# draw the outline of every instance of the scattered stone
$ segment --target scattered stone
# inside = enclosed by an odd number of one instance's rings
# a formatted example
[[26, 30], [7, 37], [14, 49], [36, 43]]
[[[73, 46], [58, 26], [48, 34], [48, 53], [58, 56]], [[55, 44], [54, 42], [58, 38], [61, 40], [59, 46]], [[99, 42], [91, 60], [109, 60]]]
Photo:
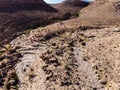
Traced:
[[81, 43], [82, 46], [86, 46], [86, 43], [84, 42]]

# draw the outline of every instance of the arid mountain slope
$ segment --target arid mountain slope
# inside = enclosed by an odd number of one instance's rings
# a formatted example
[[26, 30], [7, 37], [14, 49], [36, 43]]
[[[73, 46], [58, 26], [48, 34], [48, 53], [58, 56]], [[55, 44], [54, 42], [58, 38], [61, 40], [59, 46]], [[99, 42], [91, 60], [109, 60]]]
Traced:
[[80, 12], [80, 18], [84, 19], [85, 20], [90, 22], [88, 23], [93, 23], [97, 25], [97, 24], [100, 25], [98, 24], [106, 25], [104, 24], [108, 25], [106, 24], [110, 25], [109, 24], [117, 25], [115, 24], [119, 25], [120, 19], [120, 1], [118, 0], [96, 0], [98, 1], [94, 2], [89, 6], [81, 11]]
[[[120, 3], [113, 2], [109, 0], [101, 4], [100, 1], [101, 0], [94, 2], [89, 6], [83, 9], [80, 14], [80, 18], [75, 18], [70, 20], [62, 21], [47, 26], [32, 30], [29, 34], [23, 34], [15, 39], [11, 42], [2, 48], [1, 46], [0, 67], [0, 89], [2, 90], [6, 89], [11, 90], [17, 90], [15, 89], [24, 90], [119, 90], [120, 88], [120, 66], [119, 62], [120, 58], [120, 23], [119, 12], [116, 11], [114, 7], [114, 3], [118, 4]], [[109, 17], [108, 14], [112, 14]], [[91, 13], [96, 13], [94, 14]]]
[[6, 43], [10, 42], [12, 39], [22, 33], [19, 32], [22, 32], [30, 28], [34, 29], [35, 28], [39, 26], [44, 26], [54, 22], [57, 22], [59, 20], [65, 20], [70, 19], [73, 15], [74, 17], [74, 13], [78, 12], [81, 8], [85, 7], [88, 5], [77, 7], [78, 6], [70, 7], [66, 7], [64, 11], [64, 7], [67, 5], [62, 5], [62, 7], [54, 8], [47, 4], [42, 0], [36, 0], [38, 1], [30, 0], [28, 3], [27, 0], [15, 0], [11, 1], [7, 0], [1, 0], [0, 3], [0, 35], [0, 45]]
[[19, 34], [19, 32], [26, 30], [28, 28], [34, 28], [38, 26], [39, 25], [44, 24], [46, 24], [42, 22], [47, 19], [49, 18], [47, 17], [52, 15], [52, 14], [57, 12], [57, 10], [52, 7], [44, 2], [43, 0], [36, 0], [38, 1], [30, 0], [29, 2], [26, 0], [10, 0], [12, 1], [6, 0], [0, 0], [0, 17], [1, 15], [0, 20], [0, 44], [5, 43], [3, 42], [7, 42], [9, 41]]
[[10, 0], [12, 1], [6, 0], [0, 0], [0, 12], [4, 12], [9, 13], [21, 11], [26, 10], [31, 10], [29, 11], [38, 10], [42, 10], [52, 12], [58, 11], [56, 10], [50, 6], [46, 4], [43, 0], [29, 0], [29, 3], [28, 0]]

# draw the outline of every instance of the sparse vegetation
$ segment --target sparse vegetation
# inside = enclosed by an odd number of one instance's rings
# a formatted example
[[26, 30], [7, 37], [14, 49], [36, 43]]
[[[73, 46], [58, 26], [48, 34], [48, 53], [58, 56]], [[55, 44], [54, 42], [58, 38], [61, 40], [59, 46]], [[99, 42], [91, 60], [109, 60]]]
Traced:
[[[2, 25], [0, 30], [4, 30], [0, 35], [2, 35], [0, 41], [7, 41], [7, 38], [13, 39], [15, 34], [19, 35], [24, 33], [24, 35], [18, 36], [18, 38], [13, 40], [10, 44], [5, 44], [0, 47], [0, 90], [7, 90], [32, 90], [30, 89], [37, 90], [45, 90], [43, 89], [52, 90], [80, 90], [84, 89], [89, 90], [99, 90], [97, 89], [103, 90], [103, 89], [107, 90], [111, 89], [112, 90], [119, 90], [119, 76], [118, 72], [120, 71], [120, 62], [119, 58], [120, 50], [120, 39], [118, 39], [120, 36], [120, 32], [119, 34], [120, 27], [114, 23], [117, 26], [112, 26], [111, 22], [113, 21], [114, 17], [108, 17], [111, 16], [116, 16], [115, 21], [120, 20], [117, 16], [116, 17], [117, 13], [112, 6], [111, 8], [113, 2], [106, 3], [107, 0], [103, 3], [99, 5], [99, 0], [95, 3], [89, 3], [96, 7], [92, 9], [88, 7], [81, 10], [80, 13], [76, 11], [80, 9], [76, 7], [76, 2], [67, 4], [63, 2], [57, 6], [60, 12], [50, 13], [52, 12], [42, 11], [42, 13], [38, 10], [30, 11], [19, 12], [19, 15], [16, 11], [14, 16], [12, 14], [13, 18], [10, 17], [6, 19], [9, 15], [4, 17], [6, 18], [2, 20], [5, 21]], [[97, 11], [100, 11], [98, 17], [95, 16]], [[59, 22], [51, 25], [47, 25], [56, 22], [59, 21]], [[108, 26], [104, 25], [107, 21]], [[15, 50], [10, 46], [14, 46]], [[74, 2], [79, 0], [72, 0]], [[101, 8], [106, 9], [102, 11]], [[105, 3], [108, 7], [104, 6]], [[72, 16], [75, 19], [71, 19]], [[65, 19], [67, 21], [61, 21]], [[41, 26], [43, 28], [37, 28]], [[31, 30], [34, 30], [32, 34]], [[4, 12], [3, 15], [0, 19], [4, 16]], [[106, 14], [109, 16], [105, 17]], [[105, 23], [103, 20], [106, 19]], [[70, 0], [65, 0], [69, 2]], [[80, 7], [81, 7], [78, 3], [77, 4]], [[112, 14], [115, 12], [115, 15]], [[98, 26], [98, 22], [100, 23]], [[20, 34], [17, 32], [21, 32]], [[6, 35], [4, 38], [4, 34]], [[20, 79], [20, 86], [19, 84]], [[107, 8], [110, 7], [110, 9]], [[112, 13], [111, 9], [112, 7]]]
[[75, 12], [77, 13], [73, 13], [75, 14], [73, 15], [75, 18], [79, 17], [79, 12]]
[[15, 73], [11, 73], [7, 78], [4, 84], [4, 89], [7, 90], [12, 90], [10, 89], [18, 90], [18, 77], [16, 73], [14, 72]]
[[9, 53], [11, 49], [11, 48], [10, 44], [7, 44], [3, 46], [0, 48], [0, 56], [6, 53]]
[[33, 29], [28, 29], [23, 32], [25, 34], [29, 34]]

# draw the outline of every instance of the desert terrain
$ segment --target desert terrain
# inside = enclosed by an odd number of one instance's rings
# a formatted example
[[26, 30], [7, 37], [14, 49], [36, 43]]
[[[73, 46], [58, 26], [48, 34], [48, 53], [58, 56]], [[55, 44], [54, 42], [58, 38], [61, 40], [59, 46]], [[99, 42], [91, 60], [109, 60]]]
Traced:
[[[50, 7], [58, 11], [53, 12], [57, 14], [50, 14], [53, 18], [58, 17], [55, 19], [47, 19], [49, 23], [47, 24], [41, 23], [40, 26], [32, 30], [27, 27], [22, 27], [25, 29], [20, 29], [22, 33], [16, 36], [14, 36], [10, 39], [7, 42], [1, 39], [5, 43], [1, 43], [0, 54], [0, 90], [120, 90], [120, 38], [119, 40], [120, 34], [120, 0], [97, 0], [93, 2], [88, 3], [78, 2], [80, 0], [73, 0], [72, 3], [67, 0], [66, 1], [56, 5], [51, 5]], [[61, 19], [57, 19], [59, 18], [64, 16], [65, 12], [72, 13], [69, 18]], [[44, 11], [47, 17], [43, 19], [49, 18], [48, 12]], [[65, 7], [66, 11], [62, 11], [61, 7]], [[31, 21], [26, 21], [32, 25]], [[4, 36], [5, 32], [0, 34]], [[12, 29], [3, 29], [6, 30], [14, 30]], [[24, 26], [25, 21], [22, 21]], [[77, 16], [75, 15], [77, 11]], [[63, 13], [59, 15], [58, 13]], [[16, 29], [18, 27], [15, 25]], [[28, 14], [31, 15], [33, 14]]]

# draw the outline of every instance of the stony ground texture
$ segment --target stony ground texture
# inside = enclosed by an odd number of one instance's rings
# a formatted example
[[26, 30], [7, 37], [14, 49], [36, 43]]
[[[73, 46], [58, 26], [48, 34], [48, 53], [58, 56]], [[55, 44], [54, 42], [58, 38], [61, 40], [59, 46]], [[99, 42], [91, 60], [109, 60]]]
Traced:
[[62, 30], [58, 32], [56, 31], [47, 34], [43, 34], [43, 36], [42, 37], [40, 33], [43, 28], [38, 29], [34, 31], [29, 35], [23, 35], [15, 40], [11, 43], [14, 47], [18, 47], [21, 48], [16, 50], [19, 52], [24, 56], [21, 58], [21, 62], [17, 64], [16, 68], [19, 80], [20, 80], [20, 84], [19, 89], [22, 90], [119, 90], [120, 88], [119, 70], [120, 48], [120, 42], [119, 38], [120, 34], [120, 27], [112, 26], [110, 27], [103, 28], [99, 27], [80, 27], [76, 29], [67, 30]]
[[0, 48], [0, 84], [1, 90], [17, 90], [15, 89], [24, 90], [120, 90], [120, 60], [120, 38], [119, 40], [120, 34], [120, 10], [119, 6], [120, 4], [119, 0], [100, 0], [93, 3], [89, 6], [80, 11], [80, 16], [77, 18], [71, 20], [63, 21], [33, 30], [28, 31], [28, 33], [23, 34], [12, 41], [11, 43]]

